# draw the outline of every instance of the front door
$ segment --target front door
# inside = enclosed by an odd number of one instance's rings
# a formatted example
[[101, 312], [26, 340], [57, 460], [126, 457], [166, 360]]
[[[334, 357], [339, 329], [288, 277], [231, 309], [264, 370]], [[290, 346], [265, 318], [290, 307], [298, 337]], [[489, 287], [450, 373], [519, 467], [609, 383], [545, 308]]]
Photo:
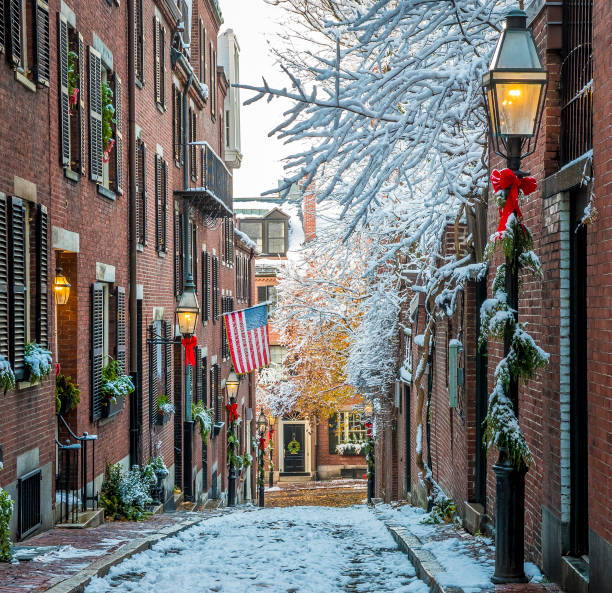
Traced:
[[284, 430], [283, 434], [284, 440], [284, 473], [305, 473], [305, 428], [303, 424], [284, 424]]

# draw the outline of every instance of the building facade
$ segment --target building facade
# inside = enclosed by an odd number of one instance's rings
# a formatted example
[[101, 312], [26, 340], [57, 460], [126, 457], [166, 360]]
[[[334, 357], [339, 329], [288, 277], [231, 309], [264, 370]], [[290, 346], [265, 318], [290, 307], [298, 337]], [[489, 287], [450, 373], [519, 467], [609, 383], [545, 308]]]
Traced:
[[[540, 133], [535, 152], [521, 163], [538, 182], [538, 190], [526, 198], [522, 211], [543, 268], [543, 279], [524, 276], [519, 293], [519, 321], [528, 323], [529, 332], [550, 357], [550, 364], [519, 389], [519, 422], [535, 460], [525, 477], [525, 559], [536, 563], [548, 577], [570, 591], [607, 592], [612, 581], [612, 535], [609, 510], [612, 379], [610, 369], [610, 309], [609, 294], [610, 192], [610, 93], [609, 24], [612, 14], [609, 2], [599, 1], [554, 3], [537, 0], [527, 6], [528, 17], [549, 82]], [[424, 505], [427, 501], [414, 459], [418, 426], [425, 432], [423, 455], [437, 483], [454, 502], [467, 529], [495, 531], [496, 479], [491, 469], [496, 460], [496, 451], [487, 454], [482, 445], [482, 425], [495, 369], [503, 353], [503, 345], [491, 340], [485, 352], [477, 348], [480, 304], [490, 295], [493, 273], [504, 254], [495, 253], [485, 282], [468, 282], [452, 317], [436, 323], [433, 349], [424, 381], [427, 397], [421, 418], [416, 415], [415, 386], [401, 368], [421, 354], [411, 338], [423, 332], [426, 304], [416, 296], [405, 316], [413, 334], [400, 336], [402, 351], [398, 353], [398, 389], [386, 413], [389, 420], [377, 439], [377, 494], [388, 499], [407, 496]], [[486, 214], [487, 226], [480, 244], [498, 228], [498, 209], [490, 206]], [[490, 168], [504, 169], [505, 161], [492, 154]], [[444, 241], [453, 241], [453, 229], [448, 229]], [[489, 204], [494, 204], [493, 189], [489, 191]]]
[[[11, 530], [18, 540], [61, 521], [59, 494], [69, 490], [90, 507], [96, 507], [106, 465], [120, 462], [125, 468], [161, 455], [169, 470], [162, 502], [171, 506], [176, 488], [188, 501], [222, 500], [227, 496], [225, 380], [232, 367], [224, 338], [222, 313], [253, 303], [254, 251], [233, 232], [232, 168], [240, 162], [225, 163], [225, 103], [229, 82], [219, 61], [217, 44], [222, 18], [216, 1], [132, 0], [121, 2], [50, 1], [31, 4], [0, 3], [0, 21], [12, 27], [0, 30], [0, 91], [5, 109], [0, 117], [0, 141], [7, 155], [0, 180], [0, 284], [0, 352], [15, 373], [17, 385], [0, 400], [4, 419], [0, 427], [0, 484], [17, 500]], [[29, 381], [24, 349], [31, 340], [50, 350], [55, 371], [69, 378], [80, 388], [80, 404], [56, 415], [54, 372], [37, 384]], [[174, 312], [189, 277], [194, 281], [200, 309], [195, 365], [187, 367]], [[136, 391], [112, 404], [101, 393], [101, 374], [112, 359], [132, 378]], [[243, 419], [241, 447], [248, 451], [255, 385], [249, 376], [241, 382], [237, 398]], [[199, 401], [215, 411], [215, 429], [205, 445], [192, 419], [192, 406]], [[67, 303], [57, 305], [52, 287], [59, 268], [71, 287]], [[253, 476], [245, 469], [238, 480], [239, 495], [251, 496]], [[160, 414], [158, 402], [163, 395], [176, 408], [173, 415]]]

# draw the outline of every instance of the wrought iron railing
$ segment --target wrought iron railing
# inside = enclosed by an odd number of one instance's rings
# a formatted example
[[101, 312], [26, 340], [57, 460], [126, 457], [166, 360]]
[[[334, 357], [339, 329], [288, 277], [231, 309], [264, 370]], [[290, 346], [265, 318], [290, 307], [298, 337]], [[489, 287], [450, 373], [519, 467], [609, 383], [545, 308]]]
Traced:
[[23, 539], [35, 531], [41, 524], [41, 486], [42, 474], [39, 468], [23, 476], [18, 479], [18, 502], [17, 506], [18, 514], [18, 524], [19, 538]]
[[593, 104], [592, 99], [592, 4], [592, 0], [566, 0], [563, 4], [563, 59], [561, 71], [561, 127], [560, 160], [562, 165], [572, 161], [592, 149]]
[[[56, 439], [58, 466], [58, 472], [56, 478], [56, 504], [60, 504], [60, 522], [68, 521], [75, 522], [80, 508], [81, 512], [98, 509], [98, 494], [95, 489], [95, 444], [97, 440], [97, 435], [91, 435], [86, 432], [80, 436], [75, 434], [62, 416], [58, 414], [58, 426], [60, 435], [70, 435], [62, 442]], [[88, 489], [88, 484], [92, 485]]]
[[211, 148], [208, 144], [204, 144], [201, 148], [200, 153], [200, 169], [203, 189], [213, 197], [221, 201], [231, 214], [233, 210], [232, 187], [232, 177], [223, 161]]

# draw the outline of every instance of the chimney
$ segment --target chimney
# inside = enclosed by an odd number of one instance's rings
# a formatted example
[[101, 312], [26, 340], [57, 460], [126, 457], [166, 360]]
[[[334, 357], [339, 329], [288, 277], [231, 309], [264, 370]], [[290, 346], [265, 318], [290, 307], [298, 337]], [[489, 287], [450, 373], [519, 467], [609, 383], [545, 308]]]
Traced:
[[303, 218], [303, 225], [305, 241], [309, 242], [316, 238], [316, 198], [314, 192], [308, 188], [304, 191], [302, 204]]

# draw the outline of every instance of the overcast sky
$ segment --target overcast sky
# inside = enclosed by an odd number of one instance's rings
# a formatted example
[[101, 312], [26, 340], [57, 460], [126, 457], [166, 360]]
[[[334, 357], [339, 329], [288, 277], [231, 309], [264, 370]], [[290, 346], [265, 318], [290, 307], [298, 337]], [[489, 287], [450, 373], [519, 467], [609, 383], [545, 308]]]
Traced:
[[[268, 132], [280, 122], [284, 106], [278, 99], [269, 103], [263, 99], [249, 106], [242, 106], [241, 117], [241, 136], [243, 159], [241, 168], [234, 171], [234, 197], [258, 196], [266, 190], [275, 188], [279, 179], [283, 174], [281, 159], [293, 148], [284, 145], [276, 139], [268, 137]], [[262, 0], [220, 0], [220, 6], [224, 20], [221, 31], [231, 28], [236, 33], [240, 47], [240, 74], [242, 83], [260, 85], [263, 75], [271, 85], [285, 87], [288, 83], [269, 51], [269, 44], [274, 42], [274, 34], [282, 29], [278, 22], [283, 15], [283, 11], [267, 4]], [[250, 92], [241, 90], [241, 102], [251, 96]]]

